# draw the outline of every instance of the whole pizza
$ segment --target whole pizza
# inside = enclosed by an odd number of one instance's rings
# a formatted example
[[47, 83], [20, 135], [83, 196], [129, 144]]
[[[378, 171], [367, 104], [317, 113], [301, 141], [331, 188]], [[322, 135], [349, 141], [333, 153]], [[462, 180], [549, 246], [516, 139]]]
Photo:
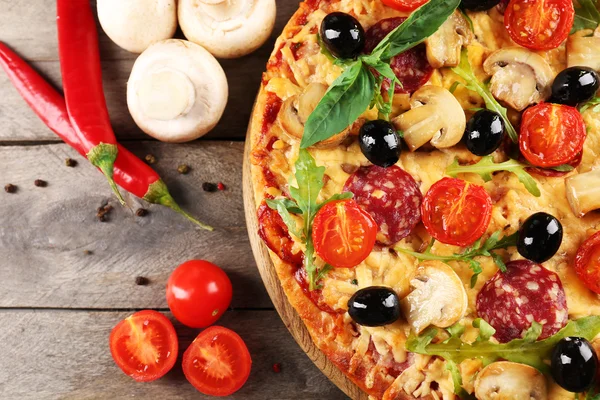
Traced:
[[344, 373], [373, 399], [594, 399], [600, 337], [600, 185], [600, 100], [596, 95], [600, 85], [600, 15], [593, 0], [336, 0], [309, 0], [301, 4], [276, 43], [265, 72], [250, 127], [252, 178], [260, 231], [288, 299], [300, 315], [318, 348]]

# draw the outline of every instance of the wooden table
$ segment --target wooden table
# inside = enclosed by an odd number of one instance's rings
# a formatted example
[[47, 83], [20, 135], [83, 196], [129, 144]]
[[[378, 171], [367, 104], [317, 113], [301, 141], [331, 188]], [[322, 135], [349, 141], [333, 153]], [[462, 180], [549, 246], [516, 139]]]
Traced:
[[[169, 209], [145, 204], [132, 196], [125, 197], [130, 208], [120, 208], [103, 177], [73, 150], [60, 142], [36, 117], [0, 71], [0, 188], [9, 183], [19, 186], [16, 194], [0, 193], [0, 399], [115, 399], [126, 398], [171, 399], [204, 398], [184, 378], [178, 365], [162, 379], [152, 383], [135, 383], [114, 365], [108, 347], [109, 332], [116, 323], [136, 310], [153, 309], [168, 313], [164, 288], [172, 268], [189, 259], [200, 258], [214, 262], [227, 271], [235, 288], [231, 308], [219, 323], [236, 331], [246, 340], [254, 361], [249, 382], [232, 398], [247, 399], [334, 399], [346, 397], [322, 375], [292, 339], [273, 308], [256, 269], [245, 227], [241, 188], [243, 142], [252, 105], [262, 73], [276, 36], [297, 7], [296, 1], [278, 0], [278, 23], [272, 38], [262, 49], [242, 59], [222, 61], [230, 83], [230, 100], [221, 124], [205, 139], [185, 145], [169, 145], [150, 140], [136, 127], [127, 111], [125, 92], [127, 78], [136, 56], [121, 50], [100, 31], [105, 90], [115, 131], [123, 144], [139, 156], [153, 154], [157, 159], [155, 166], [184, 208], [217, 228], [214, 233], [203, 232]], [[61, 84], [55, 28], [55, 2], [51, 0], [0, 0], [0, 38], [27, 59], [59, 88]], [[174, 321], [183, 351], [199, 331], [183, 327]], [[107, 202], [114, 206], [107, 222], [98, 222], [95, 209]], [[225, 183], [227, 191], [212, 193], [201, 190], [204, 181]], [[184, 163], [193, 167], [189, 175], [178, 175], [177, 166]], [[148, 286], [137, 286], [134, 279], [139, 275], [151, 279]], [[64, 166], [67, 156], [80, 162], [75, 169]], [[142, 219], [133, 212], [143, 206], [151, 213]], [[48, 181], [47, 188], [33, 186], [36, 178]], [[281, 363], [281, 373], [272, 372], [273, 363]]]

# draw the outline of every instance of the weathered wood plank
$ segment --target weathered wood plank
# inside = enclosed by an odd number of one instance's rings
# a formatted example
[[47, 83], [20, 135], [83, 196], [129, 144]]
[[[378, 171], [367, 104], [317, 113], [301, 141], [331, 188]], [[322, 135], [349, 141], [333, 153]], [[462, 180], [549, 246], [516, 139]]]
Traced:
[[[150, 214], [143, 219], [132, 214], [142, 203], [132, 196], [127, 197], [132, 210], [119, 206], [103, 176], [65, 144], [0, 147], [0, 188], [11, 182], [20, 188], [16, 194], [0, 193], [0, 307], [151, 308], [166, 308], [163, 288], [172, 269], [187, 259], [202, 258], [215, 262], [227, 271], [234, 285], [233, 307], [272, 307], [259, 276], [252, 256], [244, 221], [241, 180], [243, 142], [203, 142], [182, 146], [148, 142], [132, 144], [129, 148], [141, 156], [152, 152], [159, 161], [154, 165], [185, 209], [217, 229], [213, 233], [200, 230], [181, 216], [161, 206], [149, 206]], [[101, 223], [96, 219], [96, 209], [107, 199], [114, 205], [109, 222]], [[228, 190], [214, 193], [203, 192], [201, 185], [203, 181], [223, 182]], [[134, 280], [137, 275], [147, 276], [153, 283], [147, 287], [136, 286]], [[177, 166], [182, 163], [190, 164], [192, 171], [186, 176], [177, 174]], [[64, 166], [65, 157], [72, 157], [80, 161], [76, 169]], [[47, 180], [48, 188], [34, 187], [34, 179]], [[84, 250], [93, 251], [91, 255], [84, 254]]]
[[[167, 399], [190, 399], [209, 398], [198, 393], [186, 380], [181, 371], [180, 362], [163, 379], [150, 383], [137, 383], [122, 373], [115, 365], [109, 352], [108, 339], [110, 331], [115, 324], [130, 313], [112, 312], [19, 311], [0, 310], [0, 325], [4, 327], [0, 332], [0, 394], [3, 399], [39, 400], [50, 399], [121, 399], [130, 398]], [[253, 359], [252, 373], [247, 383], [232, 399], [341, 399], [346, 398], [310, 361], [289, 335], [275, 311], [229, 311], [218, 323], [237, 331], [247, 344]], [[180, 355], [186, 349], [198, 332], [175, 324], [180, 340]], [[271, 366], [275, 363], [281, 363], [281, 374], [274, 373]]]

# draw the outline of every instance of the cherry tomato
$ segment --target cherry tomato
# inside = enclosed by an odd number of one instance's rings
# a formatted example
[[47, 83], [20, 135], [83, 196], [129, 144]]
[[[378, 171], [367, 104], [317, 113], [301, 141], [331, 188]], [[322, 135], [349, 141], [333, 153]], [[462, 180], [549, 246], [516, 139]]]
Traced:
[[575, 258], [575, 270], [578, 277], [582, 280], [586, 287], [596, 293], [600, 294], [600, 232], [597, 233], [588, 238], [579, 248]]
[[521, 152], [528, 161], [535, 166], [542, 167], [554, 167], [568, 163], [577, 157], [583, 148], [586, 137], [586, 128], [583, 118], [577, 109], [569, 106], [547, 103], [542, 103], [527, 109], [523, 114], [520, 131], [519, 144]]
[[572, 0], [510, 0], [504, 15], [504, 24], [514, 42], [522, 46], [535, 50], [548, 50], [556, 48], [566, 40], [572, 28], [575, 13]]
[[246, 382], [250, 374], [252, 361], [247, 347], [241, 337], [236, 333], [226, 328], [218, 326], [213, 326], [200, 333], [184, 353], [182, 363], [183, 371], [188, 381], [199, 391], [207, 395], [216, 396], [228, 396], [239, 390]]
[[401, 11], [412, 11], [418, 8], [424, 4], [428, 2], [428, 0], [382, 0], [383, 4], [387, 6], [395, 9]]
[[375, 244], [378, 227], [371, 215], [359, 207], [355, 200], [341, 200], [328, 203], [319, 210], [314, 219], [312, 235], [316, 253], [327, 263], [338, 268], [351, 268], [361, 263], [371, 252]]
[[302, 252], [293, 253], [293, 247], [294, 243], [289, 233], [288, 229], [283, 220], [277, 211], [270, 208], [267, 204], [263, 202], [257, 212], [259, 227], [259, 235], [270, 249], [273, 252], [283, 261], [295, 265], [301, 265], [303, 261]]
[[212, 325], [220, 318], [230, 305], [232, 294], [232, 285], [226, 273], [217, 266], [209, 262], [200, 260], [193, 260], [182, 264], [173, 271], [168, 281], [166, 291], [167, 302], [171, 311], [177, 320], [187, 326], [194, 328], [202, 328]]
[[442, 243], [464, 247], [472, 244], [484, 234], [488, 227], [491, 219], [492, 200], [483, 187], [466, 182], [460, 179], [450, 178], [444, 178], [433, 185], [427, 193], [422, 204], [423, 222], [428, 233], [437, 240]]
[[158, 379], [166, 374], [174, 365], [178, 355], [178, 339], [172, 323], [163, 315], [155, 311], [147, 310], [138, 312], [119, 322], [112, 330], [109, 341], [111, 354], [115, 362], [123, 372], [139, 382], [148, 382]]

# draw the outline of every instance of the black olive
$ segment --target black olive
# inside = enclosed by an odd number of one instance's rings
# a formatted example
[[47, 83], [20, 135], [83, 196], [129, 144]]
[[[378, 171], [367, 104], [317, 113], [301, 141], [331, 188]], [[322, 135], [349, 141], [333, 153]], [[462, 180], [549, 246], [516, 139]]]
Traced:
[[596, 353], [591, 345], [586, 339], [578, 337], [566, 337], [559, 342], [555, 347], [552, 354], [551, 363], [551, 369], [552, 375], [557, 384], [568, 391], [573, 392], [582, 392], [590, 388], [595, 378], [598, 366], [598, 359]]
[[468, 121], [465, 132], [465, 140], [467, 148], [474, 154], [478, 156], [485, 156], [494, 152], [502, 143], [505, 133], [505, 124], [499, 113], [487, 110], [480, 110], [473, 115]]
[[359, 143], [362, 152], [370, 162], [378, 166], [385, 168], [389, 167], [397, 163], [399, 159], [401, 151], [401, 144], [400, 139], [394, 127], [390, 122], [383, 120], [368, 121], [361, 127], [359, 135]]
[[351, 59], [355, 58], [363, 51], [365, 44], [365, 32], [362, 26], [358, 20], [352, 16], [348, 14], [340, 12], [334, 12], [326, 16], [323, 20], [320, 29], [320, 35], [323, 42], [327, 48], [335, 57], [345, 59]]
[[392, 323], [399, 319], [401, 314], [400, 308], [399, 299], [396, 293], [388, 287], [372, 286], [357, 291], [350, 299], [348, 303], [349, 314], [354, 321], [360, 325], [374, 327], [387, 325]]
[[539, 263], [545, 262], [556, 254], [562, 242], [563, 234], [563, 229], [561, 223], [554, 216], [541, 212], [532, 215], [524, 222], [519, 231], [517, 245], [518, 252], [524, 257], [529, 260]]
[[488, 10], [500, 3], [500, 0], [462, 0], [460, 6], [462, 9], [474, 11], [483, 11]]
[[552, 94], [550, 102], [572, 106], [576, 106], [581, 103], [585, 103], [593, 98], [600, 87], [600, 79], [598, 75], [593, 69], [585, 67], [572, 67], [564, 70], [557, 75], [552, 86]]

